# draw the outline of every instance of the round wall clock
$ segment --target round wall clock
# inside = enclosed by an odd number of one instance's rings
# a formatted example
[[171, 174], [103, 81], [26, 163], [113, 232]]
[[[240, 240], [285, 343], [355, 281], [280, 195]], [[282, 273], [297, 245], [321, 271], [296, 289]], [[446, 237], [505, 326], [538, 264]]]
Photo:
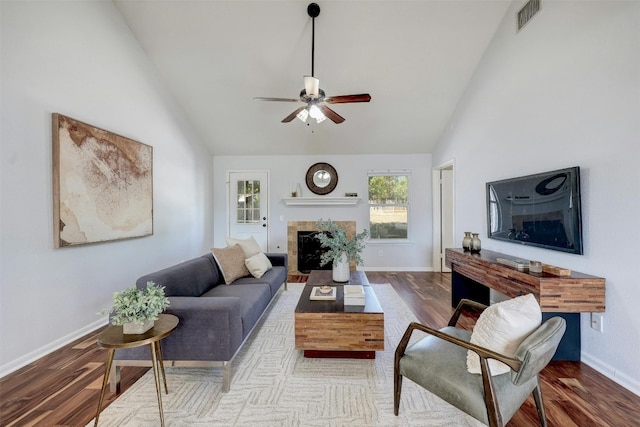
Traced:
[[320, 195], [325, 195], [330, 193], [336, 188], [338, 180], [338, 175], [335, 169], [329, 163], [316, 163], [309, 168], [306, 174], [306, 186], [314, 193]]

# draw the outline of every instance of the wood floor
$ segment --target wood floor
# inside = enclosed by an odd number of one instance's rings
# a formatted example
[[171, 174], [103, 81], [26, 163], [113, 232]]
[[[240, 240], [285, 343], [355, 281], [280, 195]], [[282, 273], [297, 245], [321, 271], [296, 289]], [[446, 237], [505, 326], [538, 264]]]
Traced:
[[[95, 345], [97, 331], [5, 377], [0, 380], [0, 426], [85, 426], [95, 415], [107, 353]], [[605, 377], [581, 362], [552, 362], [542, 373], [542, 385], [549, 426], [565, 427], [608, 426], [614, 427], [640, 426], [640, 398]], [[440, 327], [445, 326], [452, 311], [450, 307], [450, 275], [435, 273], [397, 273], [367, 272], [370, 283], [390, 283], [421, 321], [429, 326]], [[534, 404], [530, 398], [509, 423], [509, 427], [538, 426]], [[129, 367], [122, 369], [122, 391], [126, 390], [149, 369]], [[111, 403], [117, 396], [108, 391], [104, 405]], [[291, 282], [306, 280], [303, 276], [289, 277]], [[469, 328], [473, 323], [468, 318], [464, 324]]]

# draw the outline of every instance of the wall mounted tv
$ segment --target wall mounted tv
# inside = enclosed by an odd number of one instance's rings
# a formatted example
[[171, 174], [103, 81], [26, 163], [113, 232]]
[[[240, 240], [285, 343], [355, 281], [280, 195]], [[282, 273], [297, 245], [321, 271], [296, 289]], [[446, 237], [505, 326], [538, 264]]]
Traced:
[[583, 255], [580, 188], [580, 171], [578, 166], [549, 172], [486, 183], [488, 238]]

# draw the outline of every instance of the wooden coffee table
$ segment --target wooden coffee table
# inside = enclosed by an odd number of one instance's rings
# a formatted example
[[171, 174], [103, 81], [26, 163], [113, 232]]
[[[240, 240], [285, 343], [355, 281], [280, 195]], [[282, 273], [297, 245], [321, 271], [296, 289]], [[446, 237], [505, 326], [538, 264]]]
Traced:
[[[295, 311], [295, 348], [304, 350], [304, 357], [333, 357], [375, 359], [375, 351], [384, 351], [384, 313], [372, 288], [369, 284], [364, 271], [353, 271], [348, 283], [336, 283], [332, 281], [332, 270], [314, 270], [310, 274]], [[365, 306], [345, 306], [343, 288], [344, 284], [363, 285], [365, 293]], [[337, 290], [336, 301], [324, 301], [310, 300], [311, 291], [313, 287], [322, 285], [335, 286]]]

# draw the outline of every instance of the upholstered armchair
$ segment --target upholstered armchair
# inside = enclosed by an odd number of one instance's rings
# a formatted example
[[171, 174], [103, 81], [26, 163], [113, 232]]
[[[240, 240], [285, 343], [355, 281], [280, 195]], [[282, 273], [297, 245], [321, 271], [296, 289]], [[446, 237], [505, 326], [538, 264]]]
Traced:
[[[553, 317], [542, 324], [525, 338], [517, 348], [514, 356], [509, 357], [483, 347], [470, 343], [471, 331], [456, 327], [461, 313], [468, 308], [483, 310], [487, 306], [468, 300], [461, 300], [447, 327], [437, 330], [414, 322], [410, 324], [396, 350], [394, 372], [394, 414], [398, 415], [403, 376], [407, 378], [489, 426], [504, 426], [519, 409], [529, 395], [533, 395], [541, 425], [546, 426], [546, 417], [538, 374], [546, 366], [553, 356], [566, 328], [565, 320], [559, 317]], [[467, 353], [469, 349], [478, 354], [480, 361], [481, 374], [470, 374], [467, 369]], [[489, 359], [495, 359], [509, 366], [510, 372], [494, 376], [490, 375]], [[408, 346], [412, 334], [416, 330], [426, 332], [427, 336]]]

